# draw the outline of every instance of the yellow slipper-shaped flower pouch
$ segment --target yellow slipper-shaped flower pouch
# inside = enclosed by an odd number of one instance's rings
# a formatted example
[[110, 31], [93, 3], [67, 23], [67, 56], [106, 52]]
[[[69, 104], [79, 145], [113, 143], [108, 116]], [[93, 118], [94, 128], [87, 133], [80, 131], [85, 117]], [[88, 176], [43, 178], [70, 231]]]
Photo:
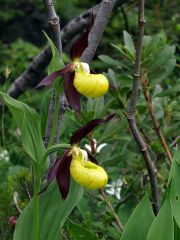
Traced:
[[107, 78], [102, 74], [92, 74], [85, 72], [81, 71], [77, 71], [75, 72], [74, 85], [75, 87], [78, 92], [87, 97], [91, 97], [94, 98], [102, 96], [108, 91], [109, 84]]
[[103, 168], [95, 164], [88, 160], [85, 160], [82, 155], [83, 154], [73, 155], [72, 161], [70, 167], [70, 171], [71, 175], [76, 182], [82, 186], [92, 189], [97, 189], [101, 188], [105, 186], [108, 180], [108, 178], [107, 174]]

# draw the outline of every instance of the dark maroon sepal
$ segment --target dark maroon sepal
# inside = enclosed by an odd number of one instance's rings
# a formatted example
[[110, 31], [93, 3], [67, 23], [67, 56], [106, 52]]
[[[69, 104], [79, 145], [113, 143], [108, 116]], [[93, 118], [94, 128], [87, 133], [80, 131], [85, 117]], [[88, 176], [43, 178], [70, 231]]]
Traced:
[[47, 180], [47, 185], [46, 183], [45, 187], [43, 187], [39, 193], [40, 194], [41, 194], [46, 191], [50, 183], [55, 179], [57, 170], [60, 163], [59, 159], [57, 160], [56, 160], [50, 169], [48, 173]]
[[53, 181], [56, 176], [57, 171], [61, 160], [60, 159], [56, 159], [56, 160], [50, 169], [47, 176], [47, 181], [49, 185], [52, 181]]
[[46, 191], [49, 185], [56, 177], [57, 171], [61, 161], [62, 158], [63, 160], [64, 155], [65, 155], [70, 151], [68, 150], [67, 150], [60, 159], [56, 159], [56, 160], [53, 164], [49, 170], [49, 171], [47, 175], [47, 184], [42, 189], [39, 193], [40, 194]]
[[81, 110], [80, 101], [80, 95], [75, 88], [73, 83], [74, 79], [74, 77], [75, 73], [73, 72], [69, 72], [64, 75], [64, 91], [68, 102], [72, 109], [76, 111], [79, 115], [80, 113], [80, 108]]
[[59, 71], [60, 73], [60, 75], [64, 75], [69, 72], [72, 71], [73, 71], [73, 65], [74, 64], [71, 63], [67, 64], [64, 68]]
[[60, 161], [60, 163], [57, 170], [56, 174], [56, 178], [59, 189], [63, 200], [65, 200], [67, 196], [69, 191], [70, 181], [70, 166], [72, 159], [72, 155], [69, 154], [69, 150], [67, 151], [66, 151]]
[[62, 76], [66, 74], [71, 71], [72, 71], [72, 63], [68, 64], [65, 67], [58, 71], [56, 71], [45, 77], [45, 78], [35, 87], [38, 88], [42, 86], [50, 86], [52, 84], [53, 80], [57, 78], [58, 76]]
[[86, 31], [75, 41], [70, 50], [70, 56], [72, 60], [77, 59], [75, 58], [80, 58], [80, 57], [85, 49], [87, 48], [88, 44], [88, 35], [90, 31], [93, 26], [94, 22], [94, 18], [92, 13], [90, 16], [90, 18], [87, 24]]
[[80, 128], [74, 132], [74, 133], [71, 138], [71, 145], [79, 143], [82, 139], [86, 136], [96, 127], [105, 123], [109, 122], [116, 114], [112, 114], [108, 116], [104, 119], [96, 119], [92, 120], [85, 125]]
[[57, 77], [61, 75], [60, 71], [55, 71], [57, 72], [54, 72], [44, 78], [36, 87], [37, 88], [41, 87], [42, 86], [50, 86], [52, 84], [53, 80], [57, 78]]

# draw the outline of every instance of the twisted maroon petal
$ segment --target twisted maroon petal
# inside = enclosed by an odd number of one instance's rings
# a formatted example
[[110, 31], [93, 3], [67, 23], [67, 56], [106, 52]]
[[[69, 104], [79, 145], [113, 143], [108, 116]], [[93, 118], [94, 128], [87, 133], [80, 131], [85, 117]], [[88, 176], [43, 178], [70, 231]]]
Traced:
[[92, 13], [90, 16], [90, 18], [87, 24], [86, 30], [75, 42], [72, 46], [70, 50], [70, 56], [73, 61], [76, 58], [80, 58], [80, 57], [85, 49], [87, 48], [88, 44], [88, 35], [90, 31], [94, 24], [94, 17]]
[[48, 174], [47, 175], [47, 182], [46, 186], [38, 193], [40, 194], [47, 190], [47, 189], [49, 185], [55, 178], [56, 177], [59, 166], [62, 159], [66, 158], [67, 154], [69, 153], [70, 149], [69, 149], [65, 151], [63, 155], [60, 159], [56, 159], [56, 160], [53, 164], [49, 170]]
[[60, 159], [56, 159], [56, 160], [49, 171], [47, 177], [47, 181], [49, 185], [52, 181], [53, 181], [56, 176], [57, 171], [60, 163]]
[[95, 157], [88, 151], [87, 150], [88, 155], [88, 159], [95, 164], [98, 165], [98, 163]]
[[72, 160], [72, 156], [69, 152], [69, 150], [65, 152], [65, 153], [60, 161], [60, 163], [56, 172], [56, 178], [61, 195], [64, 201], [67, 196], [69, 191], [70, 181], [70, 165]]
[[61, 75], [60, 72], [61, 71], [57, 71], [55, 72], [54, 72], [47, 76], [42, 80], [41, 81], [36, 87], [37, 88], [41, 87], [42, 86], [50, 86], [55, 78], [56, 78]]
[[74, 79], [74, 77], [75, 73], [73, 72], [69, 72], [64, 75], [64, 90], [67, 100], [69, 104], [72, 108], [74, 110], [79, 114], [80, 114], [80, 108], [81, 110], [80, 101], [80, 95], [75, 88], [73, 83]]
[[37, 88], [41, 87], [42, 86], [50, 86], [52, 84], [53, 80], [57, 78], [59, 76], [65, 75], [67, 73], [71, 71], [72, 71], [72, 64], [70, 64], [72, 63], [68, 64], [63, 68], [60, 70], [54, 72], [47, 76], [42, 80], [41, 81], [36, 87]]
[[96, 119], [92, 120], [85, 125], [80, 128], [74, 132], [74, 133], [71, 138], [71, 142], [69, 143], [73, 144], [71, 145], [79, 143], [82, 139], [86, 136], [96, 127], [105, 123], [109, 122], [116, 114], [112, 114], [108, 116], [104, 119]]

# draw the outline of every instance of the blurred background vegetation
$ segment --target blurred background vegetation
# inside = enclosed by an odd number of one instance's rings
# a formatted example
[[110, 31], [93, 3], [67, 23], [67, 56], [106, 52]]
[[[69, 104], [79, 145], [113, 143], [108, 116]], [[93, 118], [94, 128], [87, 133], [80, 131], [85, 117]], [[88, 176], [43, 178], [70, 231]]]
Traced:
[[[117, 120], [97, 129], [91, 137], [97, 140], [97, 146], [102, 149], [96, 153], [99, 163], [105, 167], [109, 175], [109, 184], [105, 189], [107, 197], [113, 206], [124, 225], [131, 212], [145, 192], [150, 193], [147, 171], [140, 153], [131, 135], [126, 119], [126, 113], [131, 89], [134, 58], [134, 48], [133, 41], [136, 41], [137, 23], [137, 1], [130, 0], [120, 8], [115, 9], [104, 34], [92, 66], [98, 72], [104, 72], [115, 89], [111, 89], [106, 96], [95, 100], [83, 98], [83, 109], [81, 122], [80, 123], [70, 109], [67, 110], [63, 120], [60, 139], [61, 142], [68, 142], [72, 133], [75, 129], [93, 118], [102, 117], [111, 112], [116, 112], [118, 116]], [[143, 48], [143, 61], [142, 65], [143, 75], [146, 79], [148, 92], [150, 95], [158, 123], [170, 148], [172, 154], [180, 142], [180, 84], [179, 63], [180, 9], [178, 0], [153, 0], [146, 3], [145, 17], [146, 21]], [[2, 0], [0, 14], [0, 91], [6, 91], [10, 85], [27, 67], [31, 60], [47, 45], [42, 29], [48, 32], [43, 3], [39, 0]], [[3, 108], [1, 113], [0, 164], [0, 240], [11, 240], [15, 224], [12, 220], [17, 218], [20, 212], [31, 197], [31, 168], [28, 157], [24, 152], [21, 143], [21, 133], [7, 110]], [[71, 215], [70, 219], [95, 232], [100, 239], [119, 240], [119, 230], [114, 222], [113, 214], [108, 209], [97, 191], [85, 191], [85, 196]], [[167, 181], [169, 169], [169, 162], [154, 130], [143, 93], [141, 92], [138, 102], [137, 113], [138, 124], [146, 142], [149, 146], [151, 156], [156, 165], [160, 196], [164, 191]], [[72, 0], [64, 1], [55, 0], [56, 11], [61, 17], [61, 28], [74, 17], [101, 1]], [[50, 91], [46, 89], [40, 91], [28, 90], [18, 98], [35, 108], [42, 117], [42, 132], [44, 132], [50, 95]], [[68, 235], [74, 229], [65, 226], [63, 234]], [[89, 143], [91, 139], [87, 139], [83, 142], [82, 147]]]

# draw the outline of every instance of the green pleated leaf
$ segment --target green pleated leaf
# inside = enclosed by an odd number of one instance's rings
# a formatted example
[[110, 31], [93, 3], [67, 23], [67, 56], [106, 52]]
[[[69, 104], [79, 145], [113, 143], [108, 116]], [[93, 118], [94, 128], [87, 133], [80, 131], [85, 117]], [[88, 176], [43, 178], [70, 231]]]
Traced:
[[141, 201], [139, 203], [133, 212], [125, 227], [121, 240], [145, 240], [150, 227], [154, 219], [154, 215], [152, 209], [151, 204], [147, 195], [145, 195]]
[[98, 239], [95, 234], [92, 233], [92, 232], [85, 228], [80, 226], [80, 225], [77, 224], [70, 220], [68, 220], [68, 231], [72, 240], [98, 240]]
[[[62, 201], [56, 181], [53, 181], [49, 186], [46, 192], [45, 192], [40, 195], [40, 223], [39, 240], [59, 240], [61, 233], [61, 229], [69, 215], [73, 209], [83, 196], [83, 188], [77, 184], [75, 182], [71, 181], [70, 191], [65, 201]], [[13, 240], [33, 240], [33, 201], [32, 199], [23, 211], [19, 218], [16, 226]]]
[[53, 42], [48, 36], [44, 31], [44, 33], [45, 35], [51, 48], [52, 56], [51, 62], [50, 63], [48, 67], [48, 75], [49, 75], [53, 72], [57, 71], [63, 68], [64, 67], [64, 63], [62, 59], [62, 57], [60, 53], [56, 47]]
[[147, 240], [174, 240], [174, 225], [170, 202], [168, 197], [165, 201], [159, 213], [152, 224], [150, 229], [148, 233]]
[[0, 92], [0, 98], [7, 106], [11, 112], [16, 122], [18, 127], [21, 131], [21, 135], [23, 146], [28, 155], [36, 162], [40, 162], [41, 158], [45, 152], [45, 148], [42, 139], [41, 133], [40, 118], [38, 114], [30, 107], [26, 104], [16, 100], [12, 98], [8, 95], [4, 93]]
[[[52, 56], [52, 58], [48, 66], [48, 75], [63, 68], [64, 68], [64, 64], [61, 53], [59, 51], [56, 47], [53, 42], [48, 36], [44, 31], [44, 33], [45, 35], [51, 48]], [[60, 76], [53, 81], [53, 85], [57, 92], [58, 91], [60, 94], [63, 90], [63, 86], [62, 81], [63, 83], [62, 77]]]

